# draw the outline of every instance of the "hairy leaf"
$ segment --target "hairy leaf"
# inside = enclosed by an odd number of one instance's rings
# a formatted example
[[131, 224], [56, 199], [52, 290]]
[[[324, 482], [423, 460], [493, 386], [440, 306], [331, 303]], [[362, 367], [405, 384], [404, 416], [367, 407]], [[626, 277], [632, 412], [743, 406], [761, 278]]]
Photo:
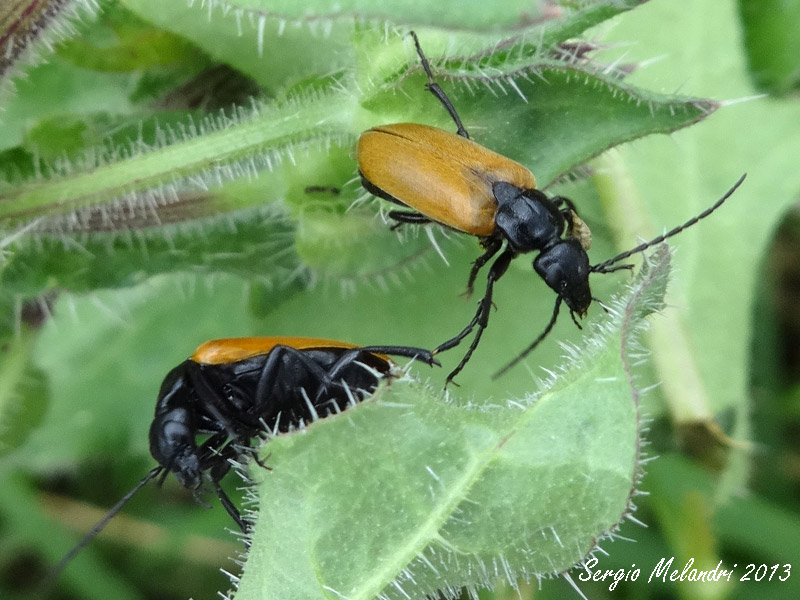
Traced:
[[629, 509], [639, 474], [639, 439], [638, 392], [632, 384], [631, 358], [637, 351], [636, 333], [644, 316], [661, 307], [670, 260], [664, 247], [633, 284], [626, 298], [613, 303], [613, 318], [596, 328], [584, 347], [571, 349], [571, 364], [539, 394], [504, 403], [472, 404], [445, 400], [439, 393], [400, 381], [382, 388], [373, 398], [343, 414], [270, 442], [265, 453], [270, 456], [271, 471], [256, 470], [260, 510], [249, 556], [236, 598], [326, 598], [332, 595], [365, 600], [375, 598], [422, 598], [440, 589], [455, 594], [460, 587], [492, 586], [497, 576], [509, 582], [558, 574], [588, 556], [599, 539], [612, 533]]

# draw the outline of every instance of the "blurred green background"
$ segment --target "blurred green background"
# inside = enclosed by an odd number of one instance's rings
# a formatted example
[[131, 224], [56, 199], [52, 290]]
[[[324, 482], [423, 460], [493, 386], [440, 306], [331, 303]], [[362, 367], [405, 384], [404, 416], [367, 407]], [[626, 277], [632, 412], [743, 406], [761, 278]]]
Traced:
[[[611, 150], [590, 163], [590, 176], [562, 182], [552, 189], [573, 198], [595, 234], [594, 262], [683, 220], [708, 205], [746, 170], [747, 183], [720, 213], [674, 240], [677, 255], [670, 307], [653, 321], [651, 362], [642, 368], [641, 384], [662, 383], [645, 397], [648, 463], [635, 517], [648, 528], [625, 522], [616, 541], [602, 543], [598, 569], [642, 569], [636, 582], [577, 582], [588, 598], [800, 598], [799, 579], [778, 580], [786, 565], [800, 566], [800, 344], [800, 219], [795, 206], [800, 190], [800, 47], [800, 1], [699, 0], [688, 4], [653, 0], [580, 34], [597, 45], [599, 62], [632, 67], [625, 83], [662, 94], [677, 93], [724, 102], [707, 120], [667, 136], [648, 136]], [[318, 214], [316, 205], [332, 199], [299, 195], [297, 183], [343, 185], [344, 204], [357, 193], [348, 139], [340, 149], [315, 148], [279, 173], [227, 182], [210, 202], [178, 202], [161, 227], [140, 214], [110, 241], [88, 214], [91, 233], [15, 235], [19, 222], [0, 230], [0, 301], [4, 318], [0, 378], [0, 598], [34, 598], [49, 569], [96, 520], [152, 466], [146, 437], [161, 377], [206, 339], [244, 335], [313, 335], [364, 343], [434, 346], [461, 329], [474, 307], [458, 297], [478, 248], [471, 237], [439, 237], [450, 266], [431, 251], [424, 235], [413, 236], [396, 252], [394, 238], [380, 237], [381, 223]], [[5, 59], [1, 73], [17, 87], [0, 86], [0, 203], [13, 203], [20, 182], [66, 173], [84, 148], [104, 147], [110, 157], [127, 153], [127, 141], [147, 136], [154, 117], [163, 128], [233, 105], [248, 106], [251, 95], [279, 101], [293, 94], [310, 96], [360, 59], [349, 40], [374, 17], [358, 3], [344, 4], [349, 18], [332, 16], [326, 2], [303, 6], [316, 20], [277, 3], [235, 2], [232, 13], [139, 0], [105, 3], [96, 22], [79, 15], [77, 36], [70, 36], [67, 16], [56, 17], [52, 41], [68, 37], [49, 55], [40, 40], [29, 44], [47, 62]], [[53, 598], [214, 598], [230, 584], [220, 568], [236, 573], [237, 542], [227, 516], [211, 497], [206, 511], [170, 477], [162, 488], [147, 486], [62, 576]], [[494, 383], [487, 376], [528, 343], [547, 320], [553, 300], [522, 258], [497, 287], [492, 324], [455, 393], [467, 397], [514, 397], [534, 388], [531, 374], [560, 363], [559, 340], [580, 341], [582, 335], [566, 318], [525, 366]], [[560, 16], [554, 4], [494, 2], [487, 16], [477, 2], [461, 7], [385, 2], [379, 14], [401, 28], [450, 32], [457, 44], [487, 45]], [[659, 559], [673, 556], [677, 566], [689, 560], [736, 569], [730, 583], [646, 582]], [[482, 592], [481, 599], [577, 597], [562, 578]], [[404, 107], [402, 97], [383, 108], [397, 122], [440, 108]], [[772, 579], [738, 581], [750, 565], [781, 565]], [[626, 281], [624, 275], [594, 282], [594, 294], [606, 299]], [[416, 369], [416, 373], [440, 386], [445, 374]], [[231, 229], [249, 244], [227, 249]], [[261, 7], [267, 27], [248, 14]], [[0, 38], [16, 22], [9, 11]], [[493, 131], [498, 150], [507, 131]], [[531, 153], [548, 153], [530, 139]], [[473, 138], [487, 134], [476, 121]], [[445, 357], [445, 372], [460, 356]], [[349, 15], [368, 15], [355, 26]], [[90, 253], [91, 266], [75, 257]]]

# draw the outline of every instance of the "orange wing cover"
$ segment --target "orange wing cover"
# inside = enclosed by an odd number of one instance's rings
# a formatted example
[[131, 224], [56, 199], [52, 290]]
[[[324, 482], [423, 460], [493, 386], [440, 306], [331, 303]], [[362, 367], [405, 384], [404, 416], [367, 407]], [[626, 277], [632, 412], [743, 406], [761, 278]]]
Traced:
[[201, 364], [226, 364], [269, 353], [274, 347], [279, 345], [288, 346], [299, 350], [340, 348], [345, 349], [356, 348], [356, 345], [338, 341], [316, 338], [292, 337], [245, 337], [241, 338], [227, 338], [208, 341], [199, 346], [190, 358], [194, 362]]
[[402, 123], [377, 127], [363, 133], [359, 138], [357, 154], [360, 173], [374, 186], [433, 220], [458, 230], [478, 236], [487, 236], [493, 233], [495, 226], [496, 203], [492, 192], [492, 184], [501, 181], [526, 189], [536, 189], [534, 174], [520, 164], [465, 138], [438, 128], [418, 124]]

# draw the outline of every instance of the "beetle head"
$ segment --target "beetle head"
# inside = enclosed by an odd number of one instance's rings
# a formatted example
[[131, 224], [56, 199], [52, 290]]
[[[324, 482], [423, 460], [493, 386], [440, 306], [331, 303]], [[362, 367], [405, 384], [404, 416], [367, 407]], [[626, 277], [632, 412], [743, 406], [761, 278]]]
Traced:
[[590, 266], [588, 256], [578, 240], [574, 238], [566, 238], [559, 241], [541, 252], [533, 262], [534, 269], [567, 305], [572, 312], [577, 313], [582, 317], [586, 314], [591, 303], [592, 299], [589, 283]]
[[189, 424], [190, 417], [185, 409], [177, 408], [153, 420], [150, 432], [150, 449], [153, 456], [164, 468], [175, 473], [176, 477], [183, 486], [193, 490], [198, 489], [202, 482], [202, 471], [193, 434], [194, 430]]
[[149, 436], [151, 454], [166, 470], [174, 472], [180, 483], [190, 489], [198, 489], [202, 482], [202, 470], [195, 440], [196, 426], [191, 408], [191, 394], [182, 369], [178, 367], [169, 373], [162, 384], [157, 403], [155, 417], [151, 425]]

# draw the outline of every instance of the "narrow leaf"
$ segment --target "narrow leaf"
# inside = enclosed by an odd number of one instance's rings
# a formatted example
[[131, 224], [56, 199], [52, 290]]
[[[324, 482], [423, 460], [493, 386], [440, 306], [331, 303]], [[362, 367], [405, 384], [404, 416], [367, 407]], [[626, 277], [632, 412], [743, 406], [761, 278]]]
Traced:
[[71, 22], [77, 19], [93, 16], [98, 7], [94, 0], [5, 0], [0, 7], [0, 84], [0, 104], [11, 88], [10, 82], [19, 64], [28, 64], [36, 62], [38, 48], [51, 49], [54, 42], [70, 36], [76, 32]]

